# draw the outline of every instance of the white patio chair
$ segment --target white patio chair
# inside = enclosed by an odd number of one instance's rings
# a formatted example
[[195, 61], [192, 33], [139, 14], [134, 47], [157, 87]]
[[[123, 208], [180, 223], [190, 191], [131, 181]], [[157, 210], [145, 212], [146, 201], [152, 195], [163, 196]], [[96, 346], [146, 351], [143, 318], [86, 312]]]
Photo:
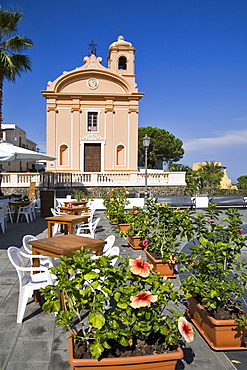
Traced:
[[[28, 242], [32, 240], [39, 240], [34, 235], [26, 234], [22, 239], [22, 243], [25, 250], [28, 254], [32, 255], [32, 247]], [[47, 268], [60, 265], [59, 264], [59, 258], [55, 258], [50, 256], [45, 256], [44, 254], [44, 258], [42, 261], [40, 265]]]
[[4, 211], [4, 213], [6, 221], [6, 229], [7, 227], [7, 222], [9, 219], [12, 224], [13, 222], [12, 214], [13, 212], [14, 214], [14, 210], [12, 213], [10, 208], [10, 207], [7, 202], [3, 202], [1, 203], [0, 204], [0, 209], [1, 207]]
[[25, 216], [27, 223], [31, 222], [33, 221], [33, 217], [31, 209], [31, 203], [27, 206], [23, 206], [19, 207], [18, 211], [17, 220], [16, 222], [18, 223], [20, 219], [21, 215], [23, 219], [23, 216]]
[[104, 254], [113, 247], [115, 240], [115, 235], [109, 235], [105, 240], [107, 243], [104, 245], [103, 250], [103, 254]]
[[[86, 224], [81, 224], [78, 228], [76, 232], [76, 235], [87, 236], [91, 235], [90, 236], [91, 238], [95, 238], [95, 231], [100, 220], [100, 218], [97, 218], [94, 222], [90, 222]], [[88, 233], [86, 234], [85, 232], [87, 229]]]
[[[37, 255], [34, 256], [30, 255], [26, 255], [20, 251], [17, 247], [12, 246], [8, 248], [7, 253], [11, 263], [15, 268], [17, 272], [19, 280], [19, 296], [17, 316], [17, 323], [22, 323], [23, 318], [28, 299], [32, 295], [34, 290], [38, 290], [47, 286], [48, 285], [54, 285], [56, 281], [55, 276], [50, 274], [49, 270], [44, 267], [32, 267], [30, 266], [26, 267], [23, 261], [23, 257], [29, 257], [31, 262], [32, 257], [38, 258], [42, 261], [43, 256]], [[33, 272], [38, 272], [34, 274]]]
[[[53, 236], [57, 234], [58, 232], [59, 230], [60, 232], [60, 227], [61, 225], [57, 223], [56, 222], [53, 226]], [[57, 216], [61, 215], [60, 210], [58, 209], [50, 208], [51, 212], [53, 216]]]
[[31, 215], [32, 213], [33, 220], [36, 220], [36, 215], [35, 206], [36, 202], [32, 202], [30, 205]]
[[4, 208], [0, 209], [0, 225], [3, 233], [5, 233], [6, 225], [6, 221], [4, 209], [2, 209]]

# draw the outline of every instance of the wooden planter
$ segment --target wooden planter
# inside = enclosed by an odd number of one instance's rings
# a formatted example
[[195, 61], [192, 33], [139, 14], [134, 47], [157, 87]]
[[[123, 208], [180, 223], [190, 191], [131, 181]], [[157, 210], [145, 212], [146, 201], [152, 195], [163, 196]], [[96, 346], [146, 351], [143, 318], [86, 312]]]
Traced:
[[73, 359], [73, 337], [69, 337], [69, 362], [71, 366], [71, 370], [91, 370], [95, 369], [104, 370], [135, 370], [142, 369], [149, 370], [147, 369], [164, 370], [175, 370], [176, 365], [178, 360], [183, 358], [183, 352], [179, 346], [176, 352], [154, 355], [140, 356], [112, 358], [106, 358], [99, 361], [96, 359]]
[[145, 253], [146, 253], [147, 261], [148, 263], [153, 264], [153, 271], [158, 271], [163, 278], [163, 276], [172, 277], [176, 277], [175, 268], [175, 264], [169, 263], [163, 263], [162, 260], [157, 260], [146, 250], [148, 249], [144, 249]]
[[206, 310], [197, 302], [195, 298], [192, 297], [188, 299], [188, 315], [192, 321], [195, 326], [212, 349], [217, 350], [223, 351], [228, 350], [247, 350], [246, 344], [244, 341], [246, 330], [240, 327], [232, 320], [217, 320], [210, 316]]
[[130, 225], [131, 224], [123, 224], [117, 223], [117, 229], [119, 229], [121, 231], [126, 231], [127, 232]]
[[134, 236], [128, 235], [128, 239], [127, 241], [130, 246], [134, 249], [138, 250], [142, 250], [143, 248], [140, 242], [140, 237], [138, 236]]

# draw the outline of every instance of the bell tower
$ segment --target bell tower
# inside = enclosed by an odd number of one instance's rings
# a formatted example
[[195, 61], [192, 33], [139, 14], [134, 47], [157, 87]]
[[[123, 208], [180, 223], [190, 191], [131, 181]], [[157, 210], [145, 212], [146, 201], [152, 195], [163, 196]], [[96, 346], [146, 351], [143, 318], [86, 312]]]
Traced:
[[109, 48], [108, 63], [108, 69], [113, 72], [121, 75], [127, 77], [135, 77], [134, 74], [134, 57], [135, 49], [130, 42], [125, 41], [123, 36], [119, 36], [117, 41], [112, 43]]

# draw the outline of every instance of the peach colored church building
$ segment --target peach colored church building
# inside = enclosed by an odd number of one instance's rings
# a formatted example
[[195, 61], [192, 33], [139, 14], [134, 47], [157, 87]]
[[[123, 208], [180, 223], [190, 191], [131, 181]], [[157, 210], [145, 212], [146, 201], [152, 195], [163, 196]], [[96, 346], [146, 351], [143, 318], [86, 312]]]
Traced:
[[48, 83], [47, 90], [41, 92], [46, 99], [47, 113], [47, 154], [58, 158], [53, 162], [48, 162], [46, 171], [61, 172], [104, 172], [137, 171], [138, 139], [138, 110], [139, 100], [145, 94], [139, 93], [135, 79], [135, 49], [130, 42], [125, 41], [123, 36], [119, 36], [117, 41], [112, 43], [109, 48], [108, 67], [102, 65], [102, 58], [96, 56], [95, 48], [92, 47], [91, 55], [84, 58], [84, 65], [69, 72], [65, 72], [54, 81]]

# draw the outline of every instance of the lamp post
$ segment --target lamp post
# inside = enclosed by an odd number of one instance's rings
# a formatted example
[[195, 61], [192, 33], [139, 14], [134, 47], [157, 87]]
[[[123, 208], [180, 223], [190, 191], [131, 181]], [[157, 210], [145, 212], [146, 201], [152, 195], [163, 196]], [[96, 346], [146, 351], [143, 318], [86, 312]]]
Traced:
[[146, 203], [146, 201], [148, 197], [147, 180], [147, 150], [149, 146], [150, 142], [150, 138], [149, 138], [146, 133], [145, 136], [143, 139], [143, 146], [145, 149], [145, 182], [144, 199], [144, 208], [147, 208]]

